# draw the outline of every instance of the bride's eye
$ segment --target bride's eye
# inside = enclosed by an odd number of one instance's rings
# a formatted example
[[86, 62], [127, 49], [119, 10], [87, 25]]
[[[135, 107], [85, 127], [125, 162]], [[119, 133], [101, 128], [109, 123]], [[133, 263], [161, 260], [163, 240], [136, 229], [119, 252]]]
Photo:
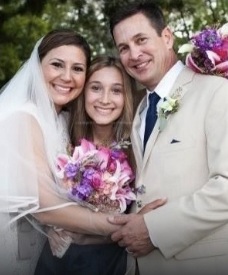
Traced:
[[57, 68], [62, 68], [63, 67], [61, 63], [59, 62], [54, 62], [50, 64]]
[[84, 68], [81, 66], [74, 66], [73, 69], [75, 72], [84, 72]]

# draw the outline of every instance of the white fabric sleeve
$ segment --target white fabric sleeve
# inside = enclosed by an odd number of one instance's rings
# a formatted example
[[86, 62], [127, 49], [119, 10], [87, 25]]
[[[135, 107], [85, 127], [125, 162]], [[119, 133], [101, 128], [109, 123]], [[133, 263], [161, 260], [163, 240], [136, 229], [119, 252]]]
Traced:
[[0, 142], [0, 150], [4, 157], [0, 161], [1, 168], [0, 175], [1, 181], [0, 190], [1, 198], [0, 203], [1, 211], [9, 213], [9, 220], [13, 221], [11, 213], [15, 213], [13, 220], [30, 213], [34, 215], [41, 223], [60, 227], [73, 232], [88, 234], [104, 235], [105, 236], [110, 235], [117, 227], [108, 223], [107, 218], [108, 214], [96, 213], [86, 208], [79, 206], [65, 198], [59, 193], [54, 175], [50, 167], [46, 152], [42, 131], [38, 122], [35, 117], [27, 113], [19, 112], [11, 116], [6, 120], [0, 122], [1, 129], [5, 129]]

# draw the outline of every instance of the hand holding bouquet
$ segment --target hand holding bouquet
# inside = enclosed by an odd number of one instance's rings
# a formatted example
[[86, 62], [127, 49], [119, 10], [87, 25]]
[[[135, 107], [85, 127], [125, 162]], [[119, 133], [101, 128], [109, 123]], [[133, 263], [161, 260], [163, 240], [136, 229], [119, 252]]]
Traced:
[[228, 78], [228, 22], [220, 28], [207, 28], [199, 32], [192, 36], [190, 43], [181, 46], [178, 52], [181, 53], [188, 53], [186, 57], [186, 65], [196, 72], [207, 74], [218, 75], [223, 77]]
[[57, 175], [61, 180], [61, 187], [65, 192], [68, 198], [95, 211], [123, 213], [129, 204], [136, 199], [136, 197], [130, 184], [134, 179], [134, 174], [127, 160], [127, 156], [122, 149], [126, 144], [126, 142], [118, 143], [114, 143], [109, 147], [98, 147], [85, 139], [82, 139], [80, 146], [75, 147], [72, 155], [60, 154], [57, 159]]

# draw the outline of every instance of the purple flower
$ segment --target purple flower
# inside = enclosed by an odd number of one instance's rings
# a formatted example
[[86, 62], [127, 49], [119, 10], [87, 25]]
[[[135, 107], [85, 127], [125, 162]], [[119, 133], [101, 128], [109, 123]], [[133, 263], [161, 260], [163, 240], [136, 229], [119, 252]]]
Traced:
[[65, 167], [65, 174], [67, 178], [73, 179], [76, 175], [78, 173], [79, 169], [78, 165], [72, 163], [68, 163]]
[[126, 159], [126, 155], [122, 150], [114, 149], [111, 151], [111, 158], [113, 159], [117, 159], [121, 162]]
[[218, 33], [216, 29], [205, 29], [205, 30], [194, 36], [193, 35], [192, 41], [195, 46], [206, 51], [207, 50], [212, 50], [221, 46], [222, 44], [222, 40]]
[[91, 194], [93, 190], [93, 189], [90, 184], [82, 183], [80, 184], [76, 187], [72, 189], [72, 195], [81, 200], [86, 200]]
[[88, 180], [92, 181], [93, 175], [96, 171], [93, 167], [89, 167], [84, 171], [83, 176], [83, 178]]
[[99, 189], [103, 187], [103, 183], [101, 177], [101, 172], [98, 170], [93, 169], [95, 168], [89, 167], [84, 171], [83, 176], [82, 183], [84, 184], [88, 184], [92, 186], [93, 188], [98, 190]]
[[214, 65], [210, 59], [208, 57], [207, 52], [202, 49], [197, 49], [199, 48], [195, 49], [194, 49], [192, 53], [192, 58], [195, 63], [198, 67], [203, 69], [205, 73], [209, 73], [212, 69], [214, 66]]

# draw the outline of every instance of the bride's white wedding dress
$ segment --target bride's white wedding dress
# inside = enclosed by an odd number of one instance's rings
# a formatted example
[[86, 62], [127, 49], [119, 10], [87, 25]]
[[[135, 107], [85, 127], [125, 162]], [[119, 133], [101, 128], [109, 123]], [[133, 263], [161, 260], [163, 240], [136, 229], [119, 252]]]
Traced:
[[[31, 226], [27, 221], [23, 220], [23, 222], [19, 220], [12, 224], [8, 230], [0, 233], [0, 274], [5, 275], [33, 275], [36, 265], [45, 241], [46, 237]], [[4, 214], [0, 212], [0, 221], [4, 220]]]
[[[40, 122], [35, 105], [29, 103], [5, 120], [0, 120], [0, 127], [5, 131], [0, 135], [3, 137], [0, 141], [0, 152], [2, 157], [0, 157], [0, 254], [0, 275], [33, 275], [36, 265], [44, 244], [46, 236], [33, 227], [23, 216], [27, 213], [28, 220], [33, 220], [31, 214], [36, 212], [40, 207], [39, 191], [42, 190], [42, 197], [46, 198], [44, 194], [49, 194], [55, 186], [55, 181], [48, 162], [47, 153], [48, 149], [43, 139], [43, 134], [44, 130]], [[59, 137], [56, 140], [58, 147], [56, 154], [66, 149], [68, 139], [65, 116], [59, 114], [57, 124]], [[57, 199], [52, 203], [53, 207], [61, 202], [61, 198]], [[21, 218], [14, 220], [18, 213], [23, 213]]]

